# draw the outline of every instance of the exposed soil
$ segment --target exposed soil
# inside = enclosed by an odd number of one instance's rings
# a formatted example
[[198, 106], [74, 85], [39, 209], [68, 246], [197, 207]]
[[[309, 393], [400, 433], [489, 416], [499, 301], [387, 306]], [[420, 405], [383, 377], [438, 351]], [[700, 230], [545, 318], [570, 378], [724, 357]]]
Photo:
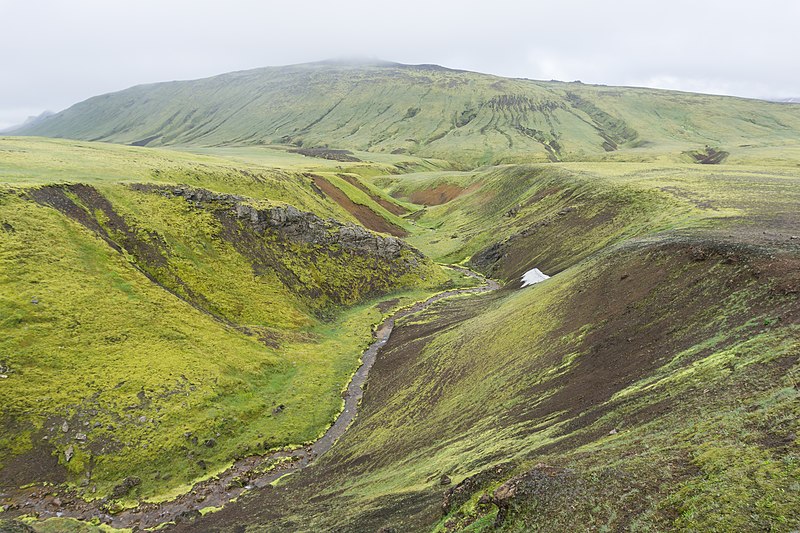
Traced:
[[41, 436], [36, 435], [31, 439], [35, 446], [31, 451], [12, 457], [0, 470], [0, 487], [17, 487], [36, 482], [61, 483], [65, 482], [67, 477], [66, 469], [59, 464], [58, 456], [54, 454], [52, 446], [42, 443]]
[[431, 206], [440, 205], [451, 201], [464, 194], [467, 194], [479, 188], [480, 184], [474, 184], [466, 188], [451, 184], [442, 184], [430, 189], [415, 191], [410, 195], [410, 199], [413, 203], [422, 205]]
[[357, 188], [369, 195], [371, 199], [393, 214], [399, 216], [406, 214], [409, 211], [404, 207], [389, 201], [376, 194], [367, 187], [357, 178], [351, 175], [345, 174], [339, 174], [340, 177]]
[[720, 164], [729, 156], [728, 152], [720, 150], [707, 146], [703, 150], [699, 150], [686, 152], [694, 161], [695, 163], [702, 164]]
[[[460, 271], [484, 282], [484, 286], [446, 291], [398, 311], [383, 321], [374, 332], [375, 340], [362, 355], [362, 364], [352, 378], [344, 394], [345, 406], [333, 424], [320, 439], [309, 445], [294, 449], [282, 449], [267, 455], [247, 457], [236, 461], [231, 467], [211, 479], [197, 484], [187, 493], [173, 500], [159, 504], [143, 503], [137, 507], [110, 514], [114, 503], [108, 499], [87, 502], [79, 498], [74, 492], [40, 486], [9, 490], [0, 495], [0, 503], [7, 507], [7, 516], [32, 515], [42, 519], [58, 516], [87, 520], [97, 517], [103, 522], [118, 528], [149, 528], [170, 521], [191, 531], [195, 530], [190, 521], [200, 516], [200, 509], [211, 506], [220, 507], [254, 488], [265, 488], [282, 476], [305, 468], [321, 455], [328, 451], [345, 432], [357, 416], [366, 380], [379, 352], [389, 339], [397, 320], [425, 310], [435, 302], [457, 295], [476, 294], [497, 290], [501, 285], [474, 272], [458, 267]], [[57, 460], [53, 457], [37, 456], [36, 463], [28, 468], [46, 468]]]
[[292, 150], [291, 152], [300, 154], [309, 157], [313, 157], [344, 162], [358, 162], [362, 161], [351, 154], [353, 153], [348, 150], [321, 148], [299, 148], [301, 149]]
[[371, 230], [388, 234], [399, 237], [407, 236], [408, 233], [402, 228], [388, 221], [370, 209], [366, 206], [355, 203], [343, 192], [323, 177], [319, 176], [312, 176], [313, 182], [316, 186], [348, 212], [354, 216], [362, 225]]

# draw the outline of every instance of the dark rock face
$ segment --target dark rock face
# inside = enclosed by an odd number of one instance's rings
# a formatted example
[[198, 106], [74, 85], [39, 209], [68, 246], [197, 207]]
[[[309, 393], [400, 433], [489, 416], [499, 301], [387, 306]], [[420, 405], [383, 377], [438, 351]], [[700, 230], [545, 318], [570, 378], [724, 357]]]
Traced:
[[566, 500], [574, 500], [579, 493], [579, 484], [574, 473], [570, 470], [551, 466], [540, 463], [531, 470], [508, 480], [495, 490], [490, 501], [499, 508], [495, 523], [496, 527], [501, 527], [516, 499], [534, 499], [543, 500], [560, 498]]
[[[272, 230], [285, 240], [292, 242], [328, 246], [338, 245], [347, 250], [367, 255], [374, 255], [383, 260], [390, 261], [399, 259], [404, 251], [411, 251], [418, 259], [423, 257], [420, 252], [395, 237], [379, 235], [353, 223], [344, 224], [332, 219], [323, 219], [312, 213], [301, 211], [290, 205], [260, 209], [247, 203], [247, 199], [237, 195], [215, 193], [207, 190], [187, 187], [162, 187], [147, 185], [133, 185], [134, 189], [150, 191], [159, 190], [163, 195], [183, 197], [197, 207], [207, 207], [214, 205], [222, 209], [239, 221], [249, 225], [258, 235]], [[417, 266], [414, 260], [412, 266]]]
[[126, 495], [132, 489], [137, 486], [141, 484], [141, 479], [135, 476], [131, 476], [124, 479], [119, 485], [115, 486], [112, 492], [111, 497], [113, 499], [120, 498]]
[[447, 514], [453, 510], [458, 508], [471, 498], [473, 494], [482, 489], [494, 481], [501, 479], [510, 471], [511, 466], [507, 464], [502, 464], [478, 473], [465, 479], [445, 492], [442, 502], [441, 507], [443, 514]]

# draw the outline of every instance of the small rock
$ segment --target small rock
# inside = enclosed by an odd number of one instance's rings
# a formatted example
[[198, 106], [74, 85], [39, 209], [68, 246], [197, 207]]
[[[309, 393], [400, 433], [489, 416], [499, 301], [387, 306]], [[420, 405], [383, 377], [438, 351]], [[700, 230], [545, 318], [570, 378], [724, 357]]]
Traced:
[[31, 303], [35, 305], [37, 305], [39, 302], [38, 298], [35, 297], [31, 299]]
[[65, 462], [69, 462], [74, 455], [74, 449], [72, 445], [69, 445], [65, 450], [64, 454], [65, 456]]
[[64, 421], [61, 427], [62, 432], [67, 433], [69, 430], [69, 425], [67, 421]]
[[609, 435], [613, 435], [618, 433], [618, 431], [615, 427], [615, 429], [613, 429], [609, 431]]
[[137, 477], [133, 476], [129, 476], [123, 480], [120, 484], [114, 487], [111, 494], [111, 498], [115, 499], [126, 495], [133, 488], [141, 484], [141, 479]]
[[213, 438], [209, 438], [211, 439], [207, 439], [204, 443], [205, 446], [211, 448], [209, 447], [214, 447], [216, 444], [216, 440]]
[[87, 439], [87, 435], [83, 433], [76, 433], [75, 435], [75, 439], [79, 441], [86, 441]]
[[147, 417], [143, 415], [138, 418], [138, 422], [142, 424], [146, 423], [148, 421]]
[[446, 475], [442, 475], [440, 479], [440, 485], [447, 485], [451, 484], [452, 481], [450, 477]]
[[62, 500], [59, 498], [54, 498], [52, 502], [54, 506], [60, 507], [62, 504]]
[[275, 415], [279, 414], [283, 412], [285, 408], [285, 405], [281, 404], [279, 406], [273, 409], [272, 413]]
[[794, 235], [793, 234], [790, 238], [790, 240], [795, 240], [800, 239], [800, 236]]

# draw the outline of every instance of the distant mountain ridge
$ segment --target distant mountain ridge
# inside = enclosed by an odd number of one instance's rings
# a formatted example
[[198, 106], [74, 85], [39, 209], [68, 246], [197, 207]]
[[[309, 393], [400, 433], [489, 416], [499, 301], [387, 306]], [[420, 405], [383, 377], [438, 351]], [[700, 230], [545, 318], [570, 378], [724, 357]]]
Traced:
[[742, 148], [800, 146], [800, 109], [754, 100], [638, 88], [626, 88], [514, 79], [449, 69], [435, 65], [405, 65], [381, 61], [351, 62], [344, 60], [248, 70], [203, 79], [142, 85], [88, 99], [52, 116], [22, 126], [14, 133], [149, 146], [189, 145], [200, 146], [280, 144], [307, 147], [325, 147], [412, 155], [451, 160], [462, 166], [536, 161], [615, 160], [651, 160], [667, 154], [674, 158], [709, 146], [732, 154], [734, 161]]
[[6, 128], [0, 129], [0, 133], [14, 133], [15, 131], [34, 126], [35, 124], [52, 116], [55, 115], [55, 112], [46, 110], [38, 115], [30, 116], [23, 122]]

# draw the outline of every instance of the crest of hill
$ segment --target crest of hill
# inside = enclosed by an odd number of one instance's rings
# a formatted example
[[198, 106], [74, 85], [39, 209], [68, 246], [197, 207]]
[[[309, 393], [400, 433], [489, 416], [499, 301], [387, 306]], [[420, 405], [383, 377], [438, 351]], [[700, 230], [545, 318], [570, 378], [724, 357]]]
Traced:
[[18, 135], [35, 135], [148, 146], [207, 146], [286, 145], [307, 148], [336, 148], [446, 159], [466, 168], [487, 164], [541, 161], [697, 161], [693, 154], [708, 150], [726, 155], [711, 162], [745, 163], [795, 160], [800, 151], [800, 107], [754, 100], [649, 89], [612, 87], [506, 78], [430, 65], [407, 65], [373, 60], [368, 62], [340, 60], [235, 72], [204, 79], [142, 85], [92, 98], [15, 131]]

